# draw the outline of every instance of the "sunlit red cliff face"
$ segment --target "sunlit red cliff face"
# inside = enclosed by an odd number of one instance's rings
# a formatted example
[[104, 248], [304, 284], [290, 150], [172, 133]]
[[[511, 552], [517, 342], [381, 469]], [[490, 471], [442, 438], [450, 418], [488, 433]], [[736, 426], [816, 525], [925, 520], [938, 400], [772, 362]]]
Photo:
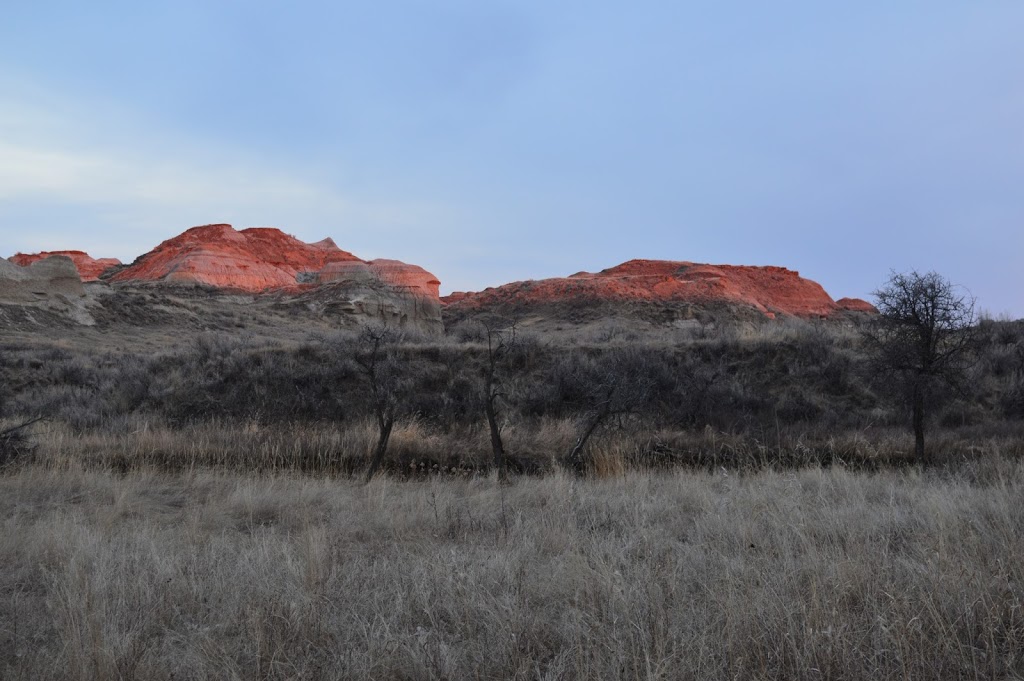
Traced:
[[[117, 300], [138, 297], [140, 284], [146, 287], [168, 284], [158, 295], [174, 296], [183, 292], [174, 285], [200, 285], [229, 292], [251, 294], [237, 304], [285, 308], [343, 325], [382, 322], [429, 333], [443, 332], [438, 278], [421, 267], [387, 259], [365, 261], [341, 249], [330, 239], [308, 244], [273, 228], [253, 228], [237, 231], [225, 223], [194, 227], [163, 243], [125, 267], [115, 260], [96, 260], [79, 251], [62, 251], [59, 258], [53, 253], [19, 254], [4, 262], [10, 271], [0, 271], [0, 305], [7, 299], [22, 304], [46, 297], [46, 291], [23, 295], [30, 272], [41, 272], [64, 266], [80, 289], [83, 281], [99, 280], [110, 284], [83, 290], [87, 305], [120, 310]], [[117, 318], [118, 311], [108, 314], [104, 319]], [[6, 279], [16, 283], [3, 287]]]
[[364, 261], [341, 249], [330, 238], [311, 244], [303, 242], [274, 228], [253, 228], [236, 231], [226, 223], [192, 228], [180, 235], [164, 242], [109, 278], [112, 282], [155, 281], [204, 284], [215, 287], [256, 293], [270, 290], [307, 288], [320, 284], [350, 281], [367, 285], [375, 283], [437, 299], [439, 282], [435, 276], [417, 266], [390, 260]]
[[442, 331], [442, 302], [445, 316], [453, 324], [483, 312], [536, 313], [536, 319], [576, 325], [624, 316], [655, 324], [689, 321], [701, 322], [732, 318], [751, 320], [784, 316], [820, 318], [876, 311], [867, 301], [848, 298], [834, 300], [819, 284], [783, 267], [713, 265], [673, 261], [635, 260], [595, 273], [582, 272], [568, 277], [515, 282], [473, 293], [455, 293], [440, 299], [438, 279], [424, 268], [389, 259], [366, 261], [338, 247], [330, 238], [310, 244], [272, 228], [253, 228], [237, 231], [225, 223], [191, 228], [124, 266], [114, 259], [97, 260], [80, 251], [34, 254], [12, 256], [12, 282], [31, 266], [59, 263], [86, 282], [99, 279], [112, 285], [93, 291], [97, 295], [117, 295], [133, 284], [196, 284], [223, 290], [252, 294], [274, 293], [256, 298], [304, 308], [319, 315], [341, 315], [358, 324], [375, 318], [432, 331]]
[[442, 299], [448, 306], [461, 309], [536, 306], [548, 304], [617, 302], [684, 303], [699, 305], [721, 304], [746, 307], [770, 318], [780, 314], [801, 317], [828, 317], [842, 311], [871, 311], [874, 307], [862, 300], [844, 299], [836, 303], [817, 282], [800, 277], [798, 272], [779, 267], [713, 265], [674, 261], [633, 260], [594, 274], [583, 272], [568, 277], [516, 282], [474, 293], [455, 293]]
[[844, 311], [874, 314], [878, 312], [876, 307], [869, 302], [858, 298], [850, 298], [846, 297], [836, 301], [837, 306]]
[[340, 249], [329, 239], [310, 245], [275, 229], [249, 229], [237, 231], [225, 223], [192, 228], [160, 245], [111, 277], [113, 282], [142, 281], [158, 281], [205, 284], [215, 287], [255, 292], [298, 285], [300, 273], [320, 271], [328, 262], [358, 260], [353, 255]]
[[69, 250], [47, 251], [31, 254], [18, 253], [8, 259], [19, 266], [27, 266], [34, 262], [54, 256], [65, 256], [71, 259], [83, 282], [96, 281], [107, 271], [121, 265], [120, 259], [108, 258], [95, 259], [83, 251]]

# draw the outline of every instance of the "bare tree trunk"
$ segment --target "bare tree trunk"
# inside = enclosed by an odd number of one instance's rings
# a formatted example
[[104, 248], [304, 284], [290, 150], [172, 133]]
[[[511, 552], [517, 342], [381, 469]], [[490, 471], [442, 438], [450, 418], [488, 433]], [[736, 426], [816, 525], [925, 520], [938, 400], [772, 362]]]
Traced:
[[577, 440], [569, 454], [565, 460], [565, 465], [578, 473], [582, 473], [584, 469], [583, 451], [587, 442], [596, 430], [610, 413], [610, 409], [606, 407], [594, 414], [587, 426]]
[[484, 409], [489, 428], [493, 459], [493, 464], [497, 471], [499, 481], [503, 481], [507, 478], [506, 456], [501, 436], [501, 430], [498, 421], [498, 401], [501, 397], [501, 382], [499, 376], [499, 366], [515, 341], [515, 324], [505, 327], [499, 326], [492, 320], [483, 323], [487, 336], [487, 360], [484, 399]]
[[4, 436], [15, 433], [27, 427], [43, 420], [47, 417], [44, 416], [38, 416], [15, 426], [9, 428], [0, 432], [0, 436]]
[[378, 441], [368, 470], [365, 482], [369, 483], [378, 470], [383, 461], [388, 445], [394, 422], [394, 418], [389, 418], [380, 422], [380, 429]]
[[500, 427], [497, 421], [497, 416], [494, 404], [495, 398], [489, 394], [485, 400], [485, 411], [490, 431], [490, 435], [493, 458], [493, 462], [498, 474], [499, 480], [504, 480], [506, 477], [505, 453], [501, 437]]
[[32, 452], [34, 448], [25, 430], [34, 423], [44, 420], [45, 416], [39, 416], [12, 427], [0, 431], [0, 469], [13, 462], [17, 459]]
[[915, 386], [913, 394], [913, 428], [915, 436], [915, 458], [916, 462], [923, 465], [927, 463], [925, 445], [924, 404], [924, 396], [919, 386]]

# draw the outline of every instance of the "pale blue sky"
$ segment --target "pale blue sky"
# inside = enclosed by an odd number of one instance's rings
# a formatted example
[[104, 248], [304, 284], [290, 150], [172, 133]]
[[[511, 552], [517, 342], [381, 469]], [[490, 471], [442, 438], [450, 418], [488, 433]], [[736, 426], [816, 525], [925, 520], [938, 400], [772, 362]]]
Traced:
[[0, 253], [76, 247], [127, 261], [196, 223], [229, 222], [238, 227], [275, 226], [308, 241], [328, 236], [362, 257], [393, 257], [423, 265], [441, 277], [444, 292], [599, 269], [636, 257], [788, 266], [822, 283], [833, 296], [866, 296], [894, 269], [934, 269], [969, 287], [988, 311], [1024, 317], [1024, 3], [1014, 0], [829, 3], [819, 0], [668, 2], [401, 1], [347, 2], [49, 2], [7, 2], [0, 25]]

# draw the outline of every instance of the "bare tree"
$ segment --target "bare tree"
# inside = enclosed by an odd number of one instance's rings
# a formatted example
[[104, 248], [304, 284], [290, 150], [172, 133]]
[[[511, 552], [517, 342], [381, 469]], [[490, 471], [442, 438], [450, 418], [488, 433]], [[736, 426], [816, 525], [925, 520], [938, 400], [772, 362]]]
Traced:
[[[0, 429], [0, 468], [12, 463], [35, 450], [28, 433], [29, 427], [36, 423], [44, 420], [45, 416], [38, 416], [26, 420], [16, 425]], [[0, 354], [0, 417], [5, 417], [10, 387], [4, 369], [6, 363], [4, 355]]]
[[500, 402], [508, 399], [504, 389], [504, 382], [501, 369], [504, 362], [515, 346], [517, 339], [516, 335], [517, 327], [516, 322], [498, 317], [485, 317], [479, 321], [483, 328], [486, 342], [487, 354], [484, 377], [483, 405], [489, 428], [494, 467], [498, 473], [499, 480], [504, 480], [507, 474], [506, 465], [506, 456], [501, 434], [499, 419]]
[[378, 439], [371, 458], [366, 477], [366, 482], [370, 481], [379, 469], [385, 457], [393, 428], [399, 411], [402, 380], [401, 369], [395, 348], [402, 338], [400, 333], [383, 324], [365, 327], [358, 336], [354, 361], [369, 388], [378, 430]]
[[586, 445], [595, 433], [613, 417], [634, 413], [647, 399], [652, 385], [652, 381], [634, 353], [622, 350], [614, 350], [606, 353], [592, 364], [578, 364], [575, 371], [575, 380], [581, 381], [584, 392], [585, 410], [579, 421], [577, 437], [572, 447], [563, 460], [563, 466], [581, 474], [586, 468]]
[[873, 294], [880, 315], [868, 331], [868, 339], [876, 352], [877, 365], [884, 375], [895, 377], [909, 398], [915, 441], [915, 459], [923, 464], [927, 461], [925, 443], [926, 410], [943, 384], [962, 390], [964, 377], [976, 336], [975, 301], [971, 295], [935, 272], [923, 274], [913, 271], [905, 274], [893, 272], [887, 282]]
[[0, 469], [18, 460], [24, 456], [31, 454], [36, 449], [29, 436], [27, 430], [33, 424], [45, 420], [44, 416], [39, 416], [27, 420], [15, 426], [0, 430]]

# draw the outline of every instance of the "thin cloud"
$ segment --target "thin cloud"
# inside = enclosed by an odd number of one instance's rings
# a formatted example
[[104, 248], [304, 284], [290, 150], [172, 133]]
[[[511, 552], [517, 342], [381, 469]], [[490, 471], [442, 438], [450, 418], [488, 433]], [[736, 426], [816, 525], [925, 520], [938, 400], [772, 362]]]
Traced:
[[[42, 106], [7, 96], [0, 96], [0, 248], [4, 252], [96, 246], [78, 241], [84, 233], [92, 233], [92, 241], [117, 244], [116, 252], [100, 253], [130, 259], [190, 226], [224, 220], [240, 226], [278, 226], [303, 238], [344, 237], [343, 231], [395, 234], [426, 220], [445, 220], [446, 208], [433, 203], [396, 201], [348, 195], [325, 180], [273, 166], [239, 149], [227, 149], [204, 140], [172, 139], [158, 129], [148, 129], [120, 113], [110, 120], [110, 112], [99, 106], [91, 109], [87, 103], [49, 102]], [[74, 217], [74, 225], [30, 224], [33, 215], [53, 214], [53, 206], [64, 206]], [[74, 117], [56, 115], [56, 111], [77, 111]], [[366, 247], [364, 239], [348, 248]], [[111, 233], [120, 233], [120, 239], [109, 240]]]

